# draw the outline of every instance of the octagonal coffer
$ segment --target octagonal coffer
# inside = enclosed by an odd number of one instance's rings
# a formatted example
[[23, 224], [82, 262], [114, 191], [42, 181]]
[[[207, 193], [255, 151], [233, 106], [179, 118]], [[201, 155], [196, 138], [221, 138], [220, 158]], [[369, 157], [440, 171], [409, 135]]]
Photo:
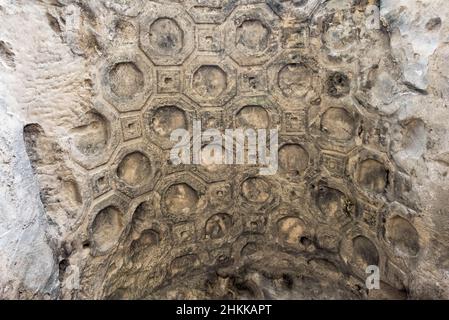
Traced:
[[287, 108], [297, 109], [300, 105], [314, 101], [320, 97], [321, 87], [321, 82], [319, 76], [319, 72], [320, 66], [315, 58], [304, 54], [302, 51], [294, 49], [295, 50], [285, 50], [275, 57], [267, 67], [269, 84], [269, 89], [272, 94], [279, 103]]
[[196, 57], [191, 61], [185, 75], [185, 94], [202, 106], [212, 106], [216, 107], [221, 106], [227, 102], [236, 95], [236, 80], [237, 74], [236, 69], [232, 61], [228, 58], [223, 58], [219, 56], [206, 55]]
[[193, 219], [203, 210], [204, 195], [207, 189], [207, 185], [200, 179], [196, 176], [187, 172], [181, 172], [166, 177], [161, 183], [158, 188], [158, 192], [160, 196], [160, 207], [163, 215], [167, 218], [175, 222], [181, 222]]
[[279, 48], [280, 30], [278, 17], [270, 10], [268, 6], [260, 4], [248, 7], [237, 8], [231, 15], [225, 23], [223, 27], [226, 45], [225, 50], [239, 65], [244, 66], [265, 64], [272, 56], [274, 56]]
[[73, 128], [69, 130], [69, 143], [73, 160], [86, 169], [90, 170], [107, 162], [119, 143], [121, 134], [118, 114], [112, 109], [100, 103], [95, 103], [94, 108], [86, 112], [79, 117]]
[[157, 65], [180, 65], [193, 52], [195, 40], [194, 33], [194, 25], [187, 13], [179, 5], [155, 4], [152, 3], [149, 10], [146, 11], [146, 14], [140, 17], [140, 42], [143, 50], [152, 61]]
[[128, 203], [127, 199], [118, 194], [112, 194], [102, 200], [94, 205], [91, 210], [92, 215], [91, 215], [88, 228], [89, 239], [91, 246], [91, 255], [96, 256], [103, 255], [111, 251], [115, 247], [117, 246], [124, 230], [129, 220], [128, 211]]
[[144, 54], [134, 48], [129, 48], [129, 50], [124, 49], [107, 57], [101, 67], [100, 78], [101, 76], [101, 89], [103, 94], [103, 98], [116, 108], [120, 112], [126, 112], [140, 110], [153, 91], [153, 67], [143, 55]]
[[144, 111], [143, 118], [146, 139], [157, 145], [164, 150], [169, 149], [174, 146], [176, 142], [170, 140], [172, 132], [178, 129], [182, 129], [191, 132], [192, 126], [192, 122], [195, 118], [196, 114], [196, 107], [191, 104], [183, 97], [176, 95], [172, 95], [172, 97], [157, 98], [150, 100]]
[[134, 143], [136, 144], [124, 146], [116, 155], [112, 168], [112, 176], [118, 189], [119, 190], [131, 197], [135, 197], [152, 190], [161, 175], [161, 151], [155, 146], [148, 144]]

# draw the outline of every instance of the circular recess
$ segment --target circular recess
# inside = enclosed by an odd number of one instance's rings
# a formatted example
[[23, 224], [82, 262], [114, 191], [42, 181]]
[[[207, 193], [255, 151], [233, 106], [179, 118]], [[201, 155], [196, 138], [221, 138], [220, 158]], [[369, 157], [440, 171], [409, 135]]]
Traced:
[[349, 140], [354, 137], [355, 129], [355, 123], [354, 119], [349, 112], [342, 108], [329, 108], [322, 116], [321, 120], [320, 129], [321, 131], [331, 138], [341, 140]]
[[249, 178], [242, 183], [242, 193], [245, 199], [251, 202], [260, 204], [266, 202], [270, 198], [271, 190], [271, 186], [265, 180], [261, 178], [253, 177], [254, 178]]
[[99, 211], [94, 220], [92, 226], [92, 239], [97, 250], [103, 252], [108, 250], [113, 247], [118, 240], [124, 227], [124, 218], [122, 212], [117, 208], [113, 206], [109, 206]]
[[263, 52], [267, 48], [270, 35], [270, 31], [261, 21], [254, 19], [244, 20], [237, 28], [236, 33], [236, 48], [250, 53], [251, 54]]
[[136, 64], [132, 62], [120, 62], [115, 65], [109, 72], [109, 81], [112, 92], [116, 95], [121, 98], [131, 98], [139, 92], [143, 90], [144, 84], [144, 78], [143, 74]]
[[75, 147], [77, 148], [80, 153], [86, 156], [94, 156], [98, 155], [104, 151], [107, 146], [109, 138], [109, 134], [108, 121], [101, 115], [97, 113], [90, 112], [86, 114], [84, 124], [71, 130], [71, 134], [74, 140]]
[[263, 107], [259, 106], [245, 106], [239, 110], [235, 117], [236, 127], [238, 128], [267, 129], [270, 127], [270, 117], [267, 111]]
[[182, 49], [184, 45], [184, 36], [182, 30], [176, 21], [170, 18], [159, 18], [154, 21], [151, 25], [149, 30], [149, 34], [150, 42], [153, 47], [158, 54], [163, 55], [173, 55], [179, 53]]
[[149, 178], [152, 172], [151, 163], [147, 156], [139, 152], [134, 152], [125, 156], [120, 163], [117, 168], [117, 176], [123, 181], [127, 184], [131, 186], [136, 186], [141, 184]]
[[298, 176], [304, 173], [307, 168], [309, 164], [309, 154], [304, 148], [297, 144], [284, 144], [279, 150], [278, 157], [279, 161], [279, 165], [281, 172], [294, 176]]
[[225, 72], [219, 67], [215, 65], [205, 65], [198, 68], [193, 75], [193, 88], [200, 96], [210, 98], [215, 98], [219, 96], [226, 90], [227, 84], [227, 77]]
[[353, 252], [353, 264], [361, 270], [365, 270], [367, 266], [372, 265], [379, 266], [379, 255], [378, 251], [372, 241], [367, 238], [363, 236], [357, 236], [352, 240]]
[[308, 67], [301, 63], [292, 63], [284, 66], [280, 71], [278, 77], [278, 83], [279, 87], [284, 95], [288, 97], [302, 97], [306, 95], [311, 89], [312, 80], [313, 80], [312, 74]]
[[164, 106], [157, 109], [153, 115], [151, 119], [151, 127], [154, 132], [159, 136], [163, 138], [169, 138], [172, 132], [177, 129], [188, 129], [188, 121], [186, 113], [181, 109], [175, 106]]
[[416, 256], [420, 249], [419, 236], [414, 226], [410, 222], [403, 218], [399, 216], [395, 216], [387, 221], [386, 228], [386, 237], [393, 247], [400, 252], [407, 255], [412, 256]]
[[344, 216], [349, 214], [348, 210], [350, 210], [349, 205], [350, 205], [349, 200], [342, 192], [333, 188], [328, 187], [324, 186], [320, 186], [318, 192], [317, 198], [316, 199], [317, 205], [322, 214], [328, 217], [335, 217]]
[[164, 199], [165, 205], [169, 214], [180, 215], [189, 215], [194, 213], [199, 200], [199, 197], [197, 193], [192, 187], [185, 183], [181, 183], [179, 184], [175, 184], [169, 187], [164, 195]]
[[359, 165], [356, 179], [359, 184], [364, 188], [369, 191], [377, 193], [383, 193], [387, 187], [388, 181], [388, 177], [389, 173], [383, 164], [376, 160], [372, 159], [363, 160]]

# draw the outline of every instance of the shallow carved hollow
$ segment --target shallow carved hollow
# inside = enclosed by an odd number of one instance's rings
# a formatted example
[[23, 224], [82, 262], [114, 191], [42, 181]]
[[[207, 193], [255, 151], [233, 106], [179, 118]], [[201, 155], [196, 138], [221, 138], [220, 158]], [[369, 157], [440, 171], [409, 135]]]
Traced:
[[324, 186], [320, 186], [318, 189], [318, 194], [316, 200], [318, 207], [322, 214], [326, 217], [335, 219], [347, 216], [348, 218], [352, 213], [352, 204], [350, 200], [340, 191], [336, 189]]
[[169, 138], [171, 133], [172, 132], [177, 129], [188, 129], [188, 119], [186, 113], [181, 109], [175, 106], [165, 106], [157, 109], [153, 116], [151, 120], [151, 127], [154, 132], [161, 137], [165, 138]]
[[400, 216], [396, 216], [388, 220], [386, 228], [386, 232], [387, 238], [395, 249], [404, 254], [411, 256], [417, 255], [420, 249], [419, 236], [414, 226], [410, 222]]
[[117, 176], [127, 184], [132, 186], [136, 186], [141, 184], [149, 179], [152, 171], [151, 163], [147, 156], [139, 152], [134, 152], [127, 155], [122, 159], [117, 168]]
[[357, 175], [357, 182], [364, 188], [369, 191], [377, 193], [383, 193], [388, 185], [389, 173], [383, 164], [376, 160], [372, 159], [368, 159], [363, 161], [359, 165]]
[[225, 72], [218, 66], [214, 65], [205, 65], [197, 69], [193, 75], [193, 87], [196, 92], [201, 96], [207, 98], [215, 98], [219, 96], [226, 90], [227, 84], [227, 76]]
[[97, 250], [102, 251], [107, 251], [115, 245], [119, 238], [124, 227], [124, 222], [125, 224], [123, 213], [117, 208], [113, 206], [109, 206], [99, 211], [94, 220], [92, 224], [92, 239], [95, 246]]
[[268, 129], [270, 126], [270, 116], [267, 111], [263, 107], [259, 106], [246, 106], [241, 108], [236, 115], [236, 127], [239, 128], [265, 129]]
[[321, 131], [330, 137], [340, 140], [347, 140], [351, 139], [354, 135], [355, 131], [355, 124], [354, 119], [349, 112], [342, 108], [330, 108], [322, 115], [321, 122]]
[[307, 151], [301, 146], [296, 144], [286, 144], [280, 148], [278, 153], [279, 165], [281, 171], [290, 175], [295, 176], [299, 176], [303, 174], [309, 165], [309, 155]]
[[172, 19], [168, 18], [159, 18], [152, 23], [150, 27], [149, 34], [150, 42], [154, 47], [157, 53], [161, 55], [173, 55], [180, 52], [182, 50], [184, 43], [184, 37], [183, 32], [176, 21]]
[[343, 97], [344, 96], [348, 94], [350, 90], [350, 82], [349, 78], [345, 74], [338, 72], [334, 72], [328, 76], [328, 78], [326, 82], [327, 89], [327, 93], [331, 96], [337, 98]]
[[186, 216], [194, 213], [199, 199], [198, 193], [191, 186], [186, 183], [181, 183], [170, 186], [167, 190], [164, 195], [164, 200], [167, 211], [170, 214]]
[[303, 97], [312, 89], [311, 85], [313, 80], [312, 73], [308, 67], [301, 63], [292, 63], [284, 66], [280, 71], [278, 75], [278, 83], [279, 87], [284, 95], [288, 97]]
[[352, 261], [356, 267], [363, 271], [365, 271], [367, 267], [371, 265], [378, 266], [379, 264], [379, 254], [377, 249], [371, 240], [363, 236], [356, 236], [352, 241], [353, 250]]
[[267, 201], [270, 197], [271, 191], [271, 187], [264, 179], [255, 177], [256, 178], [249, 178], [243, 182], [241, 187], [242, 189], [242, 193], [245, 199], [251, 202], [258, 203], [263, 203]]
[[112, 92], [121, 98], [130, 98], [134, 97], [137, 93], [141, 92], [144, 86], [144, 77], [142, 72], [135, 63], [131, 62], [122, 62], [117, 64], [110, 70], [109, 75], [109, 81]]
[[109, 130], [109, 125], [107, 119], [101, 115], [93, 112], [90, 112], [85, 115], [84, 124], [81, 125], [71, 130], [72, 135], [76, 147], [83, 155], [88, 156], [95, 156], [100, 154], [107, 147], [108, 141], [110, 135]]
[[236, 37], [237, 48], [241, 49], [250, 53], [257, 53], [262, 51], [268, 47], [268, 44], [270, 32], [267, 28], [261, 21], [252, 19], [254, 20], [246, 20], [237, 28]]

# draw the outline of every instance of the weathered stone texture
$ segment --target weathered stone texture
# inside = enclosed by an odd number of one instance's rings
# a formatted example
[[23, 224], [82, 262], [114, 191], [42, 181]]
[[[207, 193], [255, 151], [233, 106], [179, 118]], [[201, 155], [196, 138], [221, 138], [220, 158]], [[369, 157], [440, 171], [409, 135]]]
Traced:
[[[44, 299], [251, 298], [308, 299], [449, 298], [449, 195], [448, 172], [449, 161], [448, 56], [449, 12], [443, 0], [305, 0], [130, 1], [126, 0], [0, 0], [0, 297]], [[192, 129], [194, 119], [201, 119], [205, 128], [271, 128], [280, 130], [279, 172], [272, 176], [260, 176], [253, 166], [175, 165], [169, 162], [170, 132], [177, 128]], [[381, 290], [365, 289], [366, 266], [380, 266]]]

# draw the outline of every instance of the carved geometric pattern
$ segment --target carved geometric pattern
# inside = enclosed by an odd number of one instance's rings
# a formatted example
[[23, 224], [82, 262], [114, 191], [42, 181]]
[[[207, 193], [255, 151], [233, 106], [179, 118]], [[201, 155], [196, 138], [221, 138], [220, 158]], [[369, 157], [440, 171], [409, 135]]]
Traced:
[[[173, 288], [189, 297], [204, 293], [205, 274], [210, 271], [216, 277], [208, 285], [222, 286], [226, 294], [247, 291], [265, 297], [258, 279], [263, 281], [261, 268], [281, 285], [298, 289], [298, 284], [289, 278], [291, 273], [300, 278], [306, 274], [316, 281], [317, 273], [332, 274], [331, 283], [352, 297], [362, 297], [346, 281], [362, 282], [366, 265], [375, 264], [385, 268], [385, 281], [396, 286], [426, 244], [422, 237], [421, 220], [412, 213], [417, 207], [407, 174], [400, 171], [390, 155], [389, 122], [383, 115], [373, 116], [357, 92], [361, 78], [370, 76], [358, 68], [361, 58], [355, 50], [360, 31], [353, 23], [360, 15], [342, 8], [329, 15], [322, 12], [326, 1], [186, 0], [182, 1], [105, 1], [105, 7], [115, 19], [105, 43], [107, 50], [95, 63], [96, 84], [94, 90], [96, 97], [91, 109], [78, 117], [69, 133], [71, 158], [85, 174], [90, 184], [92, 204], [83, 218], [82, 228], [90, 277], [80, 290], [88, 298], [126, 297], [145, 298], [170, 297]], [[195, 120], [201, 120], [203, 129], [279, 129], [278, 166], [276, 174], [266, 176], [259, 173], [260, 164], [228, 165], [176, 165], [170, 162], [171, 133], [178, 128], [192, 133]], [[252, 279], [237, 285], [237, 269], [244, 265], [259, 271]], [[207, 143], [191, 136], [187, 150], [193, 151], [193, 145], [204, 147]], [[220, 271], [227, 267], [233, 281], [223, 280]], [[106, 289], [100, 293], [88, 292], [99, 283]], [[394, 234], [403, 229], [409, 238], [405, 240]]]

